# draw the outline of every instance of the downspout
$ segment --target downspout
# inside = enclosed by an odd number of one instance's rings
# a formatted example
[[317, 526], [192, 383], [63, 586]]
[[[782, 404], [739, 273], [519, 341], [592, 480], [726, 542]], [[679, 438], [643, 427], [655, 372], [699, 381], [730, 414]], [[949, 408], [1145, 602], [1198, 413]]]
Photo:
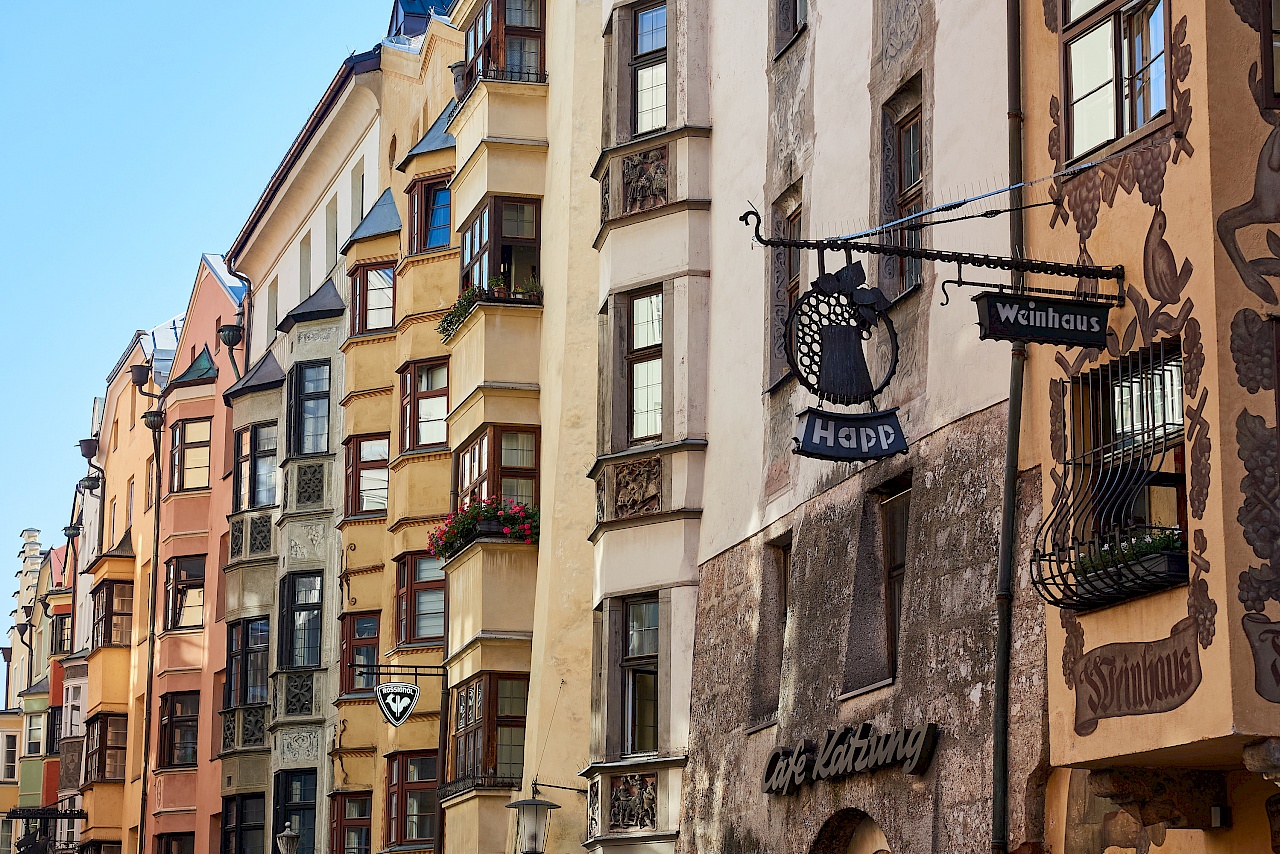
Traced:
[[[154, 691], [156, 630], [155, 621], [159, 570], [158, 566], [159, 556], [161, 496], [162, 481], [161, 476], [161, 440], [163, 429], [161, 425], [161, 429], [153, 431], [153, 446], [156, 463], [154, 467], [155, 473], [153, 516], [153, 543], [149, 592], [147, 660], [147, 676], [144, 700], [144, 723], [139, 823], [138, 854], [142, 854], [150, 847], [145, 845], [146, 818], [148, 805], [153, 695]], [[161, 404], [157, 398], [157, 408]]]
[[[438, 722], [438, 745], [436, 777], [438, 786], [445, 775], [447, 762], [448, 732], [449, 711], [451, 707], [449, 683], [447, 670], [442, 663], [447, 660], [447, 633], [444, 642], [445, 646], [442, 650], [442, 662], [440, 712]], [[435, 834], [433, 851], [437, 854], [444, 854], [445, 813], [441, 799], [437, 796]]]
[[251, 356], [251, 341], [253, 297], [252, 284], [249, 278], [235, 269], [231, 256], [224, 257], [224, 263], [230, 275], [244, 284], [246, 290], [242, 302], [245, 310], [244, 331], [244, 346], [245, 374], [247, 374], [252, 363]]
[[[1012, 577], [1016, 532], [1017, 488], [1024, 373], [1027, 354], [1025, 341], [1013, 343], [1011, 356], [1001, 525], [996, 600], [997, 621], [993, 694], [993, 743], [992, 828], [991, 851], [995, 854], [1005, 854], [1008, 850], [1009, 766], [1008, 756], [1012, 599]], [[1020, 0], [1006, 0], [1009, 185], [1014, 186], [1010, 207], [1010, 250], [1013, 257], [1024, 257], [1024, 222], [1021, 210], [1023, 195], [1020, 186], [1023, 179], [1022, 126], [1021, 13]], [[1022, 273], [1013, 270], [1011, 277], [1012, 291], [1019, 292], [1023, 288]]]

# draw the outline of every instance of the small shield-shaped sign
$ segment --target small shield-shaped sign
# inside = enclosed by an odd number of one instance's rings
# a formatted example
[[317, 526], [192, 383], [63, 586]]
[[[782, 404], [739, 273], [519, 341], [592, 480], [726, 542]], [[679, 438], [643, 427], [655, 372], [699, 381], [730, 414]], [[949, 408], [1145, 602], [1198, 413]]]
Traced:
[[388, 722], [397, 727], [405, 723], [416, 705], [420, 692], [417, 685], [405, 683], [392, 682], [378, 685], [375, 690], [375, 694], [377, 702]]

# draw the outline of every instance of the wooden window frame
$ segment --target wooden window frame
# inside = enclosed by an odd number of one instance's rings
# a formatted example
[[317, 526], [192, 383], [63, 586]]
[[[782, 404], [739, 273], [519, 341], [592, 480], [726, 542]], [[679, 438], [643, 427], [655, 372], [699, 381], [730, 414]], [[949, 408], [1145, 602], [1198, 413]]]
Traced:
[[[890, 678], [896, 678], [899, 646], [902, 624], [902, 601], [910, 541], [910, 505], [912, 482], [909, 473], [878, 489], [881, 531], [881, 552], [884, 571], [885, 613], [887, 646], [886, 653]], [[901, 561], [894, 560], [895, 545], [891, 542], [890, 515], [896, 508], [892, 506], [899, 501], [905, 502], [905, 516], [902, 520]]]
[[663, 345], [665, 337], [657, 343], [637, 349], [635, 345], [635, 306], [638, 301], [655, 295], [660, 296], [660, 303], [665, 303], [665, 293], [660, 285], [635, 290], [627, 294], [626, 329], [626, 400], [627, 422], [626, 429], [629, 445], [643, 444], [661, 440], [665, 427], [663, 423], [665, 417], [660, 420], [658, 433], [639, 436], [635, 435], [635, 369], [637, 365], [657, 360], [664, 368]]
[[[454, 478], [456, 486], [456, 509], [460, 509], [473, 502], [485, 500], [495, 495], [502, 496], [502, 482], [504, 477], [533, 479], [533, 503], [529, 506], [538, 506], [540, 499], [541, 444], [540, 428], [533, 425], [495, 424], [485, 426], [482, 431], [474, 435], [454, 456]], [[508, 433], [521, 433], [532, 434], [534, 438], [534, 466], [530, 467], [503, 465], [501, 461], [502, 437]], [[484, 463], [484, 471], [465, 484], [462, 480], [463, 462], [465, 457], [483, 441], [486, 449], [479, 457]]]
[[[283, 671], [307, 671], [320, 669], [323, 665], [324, 609], [324, 581], [323, 572], [318, 570], [287, 573], [280, 581], [280, 598], [279, 602], [280, 624], [277, 668]], [[295, 618], [301, 614], [315, 614], [316, 623], [314, 653], [314, 661], [295, 662], [299, 647]], [[300, 603], [296, 601], [299, 591], [298, 582], [305, 579], [318, 579], [319, 601]]]
[[[397, 562], [396, 638], [398, 645], [411, 644], [442, 645], [448, 622], [447, 581], [441, 569], [441, 577], [422, 581], [418, 581], [416, 571], [418, 559], [431, 559], [425, 552], [403, 555]], [[418, 592], [441, 590], [444, 618], [441, 634], [437, 635], [417, 635], [418, 616], [417, 605]]]
[[[406, 807], [411, 793], [418, 792], [435, 791], [438, 786], [440, 767], [437, 750], [418, 751], [393, 753], [387, 757], [385, 816], [384, 828], [387, 845], [417, 846], [434, 840], [436, 815], [435, 803], [429, 812], [416, 815], [430, 815], [428, 834], [420, 836], [408, 837], [408, 816]], [[408, 780], [412, 762], [430, 759], [435, 764], [435, 776], [431, 779]]]
[[[226, 676], [224, 687], [224, 709], [255, 707], [264, 706], [268, 703], [270, 666], [269, 657], [270, 633], [270, 616], [263, 615], [229, 622], [227, 626], [227, 643]], [[250, 629], [254, 623], [261, 623], [260, 643], [250, 646], [249, 642], [253, 634]], [[260, 683], [256, 685], [252, 677], [256, 668], [260, 673]], [[260, 692], [257, 699], [251, 698], [251, 692]]]
[[[207, 555], [184, 555], [171, 558], [166, 564], [164, 631], [198, 629], [204, 627], [203, 604], [202, 598], [201, 619], [198, 624], [184, 625], [180, 623], [184, 602], [184, 595], [197, 588], [204, 590]], [[198, 566], [199, 576], [185, 574], [190, 572], [190, 567]]]
[[[333, 372], [330, 360], [313, 360], [296, 363], [290, 371], [288, 411], [289, 417], [288, 432], [288, 452], [290, 456], [297, 457], [322, 456], [330, 453], [332, 427], [331, 397], [333, 385]], [[308, 451], [304, 447], [305, 427], [307, 423], [305, 416], [305, 403], [313, 401], [324, 401], [325, 429], [323, 448]], [[307, 371], [322, 367], [326, 370], [324, 391], [305, 392]]]
[[[637, 698], [635, 682], [637, 674], [648, 673], [653, 674], [656, 690], [660, 682], [658, 661], [661, 648], [661, 608], [658, 598], [652, 594], [626, 598], [623, 603], [622, 617], [624, 621], [620, 665], [623, 677], [623, 712], [624, 716], [623, 743], [623, 755], [651, 755], [657, 751], [660, 737], [660, 703], [655, 695], [655, 744], [652, 750], [637, 750], [636, 727], [636, 708]], [[657, 649], [652, 653], [630, 655], [629, 642], [630, 608], [636, 606], [654, 605], [658, 612], [658, 621], [654, 627], [657, 635]]]
[[[367, 516], [386, 516], [388, 507], [368, 509], [362, 509], [362, 493], [360, 487], [360, 475], [366, 471], [383, 470], [388, 472], [388, 504], [389, 496], [390, 435], [385, 433], [378, 434], [364, 434], [348, 437], [344, 443], [346, 447], [345, 509], [346, 517]], [[386, 441], [387, 445], [387, 458], [382, 460], [360, 460], [361, 448], [366, 442]]]
[[[351, 282], [351, 335], [358, 335], [384, 333], [392, 331], [396, 328], [396, 285], [395, 264], [390, 262], [379, 262], [358, 265], [348, 272]], [[368, 307], [369, 273], [381, 270], [391, 271], [391, 323], [385, 326], [369, 326]]]
[[[91, 648], [95, 649], [105, 647], [130, 647], [132, 640], [134, 582], [130, 581], [107, 579], [96, 586], [91, 595], [93, 606], [93, 626]], [[130, 611], [126, 614], [117, 612], [116, 603], [116, 588], [126, 586], [130, 589]], [[120, 633], [121, 637], [117, 640], [117, 629], [116, 620], [127, 618], [127, 627]]]
[[[185, 691], [165, 694], [161, 696], [160, 737], [160, 768], [195, 767], [198, 763], [198, 745], [200, 710], [199, 691]], [[179, 738], [188, 732], [190, 736], [190, 759], [186, 761], [178, 761], [181, 750]], [[187, 711], [182, 713], [179, 702], [195, 700], [195, 713]]]
[[[185, 492], [209, 489], [212, 482], [212, 418], [207, 418], [182, 419], [171, 426], [171, 465], [170, 480], [171, 492]], [[207, 449], [210, 454], [209, 464], [205, 467], [206, 473], [205, 483], [197, 485], [187, 485], [186, 480], [186, 456], [190, 450]], [[185, 438], [188, 425], [205, 423], [209, 425], [210, 439], [200, 442], [190, 442]]]
[[1280, 30], [1276, 29], [1280, 22], [1275, 21], [1271, 2], [1259, 2], [1261, 16], [1259, 29], [1261, 38], [1260, 47], [1261, 51], [1260, 72], [1262, 79], [1262, 107], [1270, 109], [1280, 109], [1280, 88], [1277, 84], [1273, 44], [1280, 39]]
[[[546, 8], [545, 0], [538, 0], [538, 27], [506, 25], [506, 0], [486, 0], [477, 6], [475, 13], [460, 28], [464, 38], [465, 88], [469, 93], [480, 79], [497, 79], [512, 82], [545, 82], [546, 62], [546, 42], [545, 38]], [[509, 37], [536, 38], [539, 43], [539, 66], [536, 73], [512, 71], [506, 67], [506, 42]]]
[[6, 734], [3, 749], [3, 765], [0, 769], [0, 780], [9, 781], [17, 781], [19, 754], [19, 736], [15, 734]]
[[[460, 293], [472, 288], [489, 291], [489, 281], [501, 276], [506, 287], [513, 291], [520, 283], [507, 280], [512, 277], [511, 267], [514, 263], [513, 259], [503, 259], [506, 249], [526, 248], [534, 250], [538, 257], [535, 275], [540, 276], [540, 256], [542, 231], [541, 220], [541, 198], [513, 196], [489, 196], [475, 213], [466, 222], [462, 230], [462, 261], [460, 269]], [[505, 207], [511, 204], [532, 205], [534, 209], [534, 234], [532, 238], [506, 235], [504, 231]], [[479, 275], [485, 280], [477, 281], [477, 270], [484, 271]]]
[[[234, 854], [272, 854], [272, 841], [268, 836], [266, 794], [258, 792], [230, 796], [222, 798], [222, 816], [220, 846], [220, 852], [234, 852]], [[259, 852], [246, 851], [245, 844], [246, 831], [252, 832], [260, 829], [262, 836], [262, 847]], [[261, 821], [245, 821], [245, 805], [254, 801], [260, 801]]]
[[[894, 211], [894, 222], [923, 212], [923, 193], [925, 181], [925, 143], [922, 107], [916, 106], [894, 124], [894, 182], [895, 186]], [[892, 299], [897, 299], [918, 289], [922, 283], [922, 263], [920, 259], [903, 256], [897, 259], [899, 291]], [[912, 126], [918, 128], [918, 173], [915, 181], [907, 185], [908, 163], [905, 156], [906, 148], [904, 141]], [[903, 227], [896, 229], [897, 242], [899, 246], [919, 248], [923, 245], [922, 230]]]
[[[452, 723], [450, 730], [450, 754], [449, 771], [451, 780], [483, 779], [499, 777], [497, 764], [498, 730], [504, 728], [518, 728], [527, 731], [529, 674], [514, 672], [484, 672], [467, 680], [453, 690], [451, 699]], [[498, 685], [500, 681], [517, 681], [525, 685], [525, 715], [498, 715]]]
[[807, 28], [808, 10], [808, 0], [787, 0], [777, 4], [777, 15], [775, 23], [775, 56], [781, 54], [796, 38], [802, 32]]
[[69, 654], [75, 650], [71, 649], [73, 642], [72, 614], [53, 614], [51, 618], [51, 648], [52, 654], [59, 655]]
[[[373, 791], [365, 792], [345, 792], [332, 794], [333, 804], [331, 826], [330, 854], [373, 854], [371, 821], [374, 804]], [[364, 830], [366, 845], [362, 848], [348, 848], [346, 844], [346, 835], [348, 830]], [[367, 800], [367, 810], [365, 816], [347, 816], [348, 803], [359, 800]]]
[[[448, 428], [446, 419], [437, 419], [445, 423], [446, 430], [443, 441], [434, 443], [421, 443], [419, 439], [422, 422], [418, 417], [418, 403], [423, 400], [444, 397], [446, 418], [449, 410], [449, 360], [448, 356], [418, 361], [406, 365], [400, 372], [401, 429], [400, 434], [400, 451], [405, 452], [433, 448], [443, 448], [448, 446]], [[432, 369], [442, 366], [446, 369], [446, 382], [443, 388], [429, 391], [419, 391], [417, 379], [419, 371]]]
[[[86, 782], [124, 782], [126, 773], [126, 752], [128, 729], [128, 716], [121, 714], [98, 714], [86, 721], [85, 750]], [[118, 753], [118, 768], [119, 776], [108, 776], [108, 759], [112, 752]], [[119, 744], [111, 744], [112, 722], [119, 722], [123, 724], [115, 733], [119, 738]]]
[[24, 756], [28, 757], [37, 756], [43, 756], [45, 752], [45, 713], [33, 713], [25, 716], [24, 727]]
[[195, 854], [195, 832], [184, 832], [182, 833], [169, 833], [157, 834], [157, 854]]
[[[277, 771], [274, 777], [275, 796], [273, 800], [273, 813], [274, 835], [283, 831], [286, 823], [290, 823], [295, 832], [299, 830], [299, 825], [303, 824], [300, 814], [311, 813], [311, 829], [312, 835], [309, 846], [305, 836], [299, 841], [298, 854], [314, 854], [316, 846], [316, 821], [321, 793], [319, 768], [302, 768], [284, 768]], [[291, 801], [288, 799], [289, 783], [292, 778], [300, 777], [304, 779], [310, 775], [312, 786], [312, 800]]]
[[[408, 242], [410, 255], [449, 248], [452, 240], [451, 221], [451, 205], [452, 199], [447, 176], [433, 176], [429, 178], [420, 178], [411, 182], [405, 192], [409, 197], [408, 224]], [[449, 214], [449, 220], [444, 227], [444, 241], [432, 243], [432, 215], [438, 207], [436, 200], [440, 193], [446, 194], [446, 199], [442, 206]]]
[[[642, 14], [662, 8], [669, 12], [669, 4], [665, 2], [640, 4], [631, 10], [633, 41], [631, 48], [630, 68], [631, 104], [630, 126], [632, 138], [637, 139], [664, 132], [668, 128], [669, 121], [671, 84], [668, 61], [668, 52], [670, 41], [668, 24], [664, 24], [664, 39], [663, 46], [643, 53], [639, 53], [639, 21]], [[640, 72], [660, 65], [665, 66], [664, 87], [663, 121], [661, 125], [641, 131], [639, 125], [639, 80]]]
[[[270, 500], [264, 500], [256, 493], [260, 466], [266, 466], [273, 470], [278, 466], [279, 444], [278, 422], [271, 421], [247, 426], [235, 431], [233, 449], [235, 461], [233, 488], [233, 512], [277, 506], [278, 500], [278, 483], [273, 471]], [[259, 432], [268, 428], [276, 430], [276, 440], [269, 453], [258, 449]]]
[[52, 706], [46, 711], [45, 734], [46, 745], [45, 752], [48, 756], [60, 756], [60, 745], [62, 737], [63, 706]]
[[[1172, 19], [1169, 0], [1163, 0], [1164, 34], [1163, 54], [1165, 66], [1165, 109], [1144, 123], [1127, 130], [1132, 117], [1126, 113], [1131, 100], [1124, 95], [1130, 84], [1126, 32], [1126, 23], [1139, 10], [1150, 3], [1135, 4], [1130, 0], [1105, 0], [1075, 20], [1070, 20], [1070, 2], [1062, 2], [1059, 32], [1059, 55], [1062, 114], [1062, 155], [1064, 163], [1072, 163], [1092, 155], [1125, 148], [1165, 127], [1172, 122], [1173, 82], [1171, 57]], [[1113, 136], [1089, 149], [1078, 153], [1074, 149], [1074, 112], [1069, 45], [1091, 32], [1108, 18], [1112, 21], [1112, 80], [1114, 104]]]
[[[342, 614], [339, 619], [341, 627], [341, 653], [343, 665], [341, 675], [341, 690], [342, 694], [372, 693], [376, 685], [376, 676], [357, 674], [357, 668], [367, 664], [357, 661], [356, 654], [358, 650], [372, 648], [373, 655], [370, 663], [376, 665], [379, 659], [381, 631], [381, 612], [376, 610], [347, 613]], [[361, 621], [372, 619], [375, 633], [370, 637], [358, 637], [356, 631]]]

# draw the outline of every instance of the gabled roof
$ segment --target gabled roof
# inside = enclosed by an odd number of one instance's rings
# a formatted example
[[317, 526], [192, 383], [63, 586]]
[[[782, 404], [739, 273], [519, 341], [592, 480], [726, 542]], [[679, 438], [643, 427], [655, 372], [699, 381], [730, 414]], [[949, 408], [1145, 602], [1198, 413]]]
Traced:
[[50, 688], [48, 676], [46, 676], [29, 687], [17, 693], [19, 697], [43, 694], [48, 694]]
[[228, 404], [233, 400], [243, 395], [281, 387], [285, 381], [285, 375], [273, 353], [268, 351], [243, 377], [224, 392], [224, 399]]
[[225, 263], [223, 256], [219, 254], [203, 253], [201, 257], [203, 263], [212, 273], [222, 287], [233, 304], [238, 307], [243, 300], [247, 289], [244, 283], [232, 276]]
[[457, 106], [456, 99], [451, 99], [440, 115], [424, 135], [422, 139], [411, 149], [396, 167], [397, 171], [404, 172], [407, 164], [413, 157], [430, 152], [454, 148], [456, 144], [454, 137], [445, 131]]
[[278, 331], [287, 333], [298, 323], [339, 317], [343, 315], [346, 307], [332, 279], [328, 279], [318, 290], [285, 315], [277, 327]]
[[345, 255], [352, 244], [358, 241], [400, 232], [402, 225], [391, 190], [387, 188], [379, 197], [368, 213], [356, 228], [342, 249], [341, 254]]
[[201, 352], [179, 376], [170, 380], [167, 389], [185, 386], [197, 385], [217, 380], [218, 370], [206, 343]]
[[101, 558], [135, 558], [136, 556], [133, 546], [132, 540], [131, 527], [126, 529], [116, 546], [99, 556]]

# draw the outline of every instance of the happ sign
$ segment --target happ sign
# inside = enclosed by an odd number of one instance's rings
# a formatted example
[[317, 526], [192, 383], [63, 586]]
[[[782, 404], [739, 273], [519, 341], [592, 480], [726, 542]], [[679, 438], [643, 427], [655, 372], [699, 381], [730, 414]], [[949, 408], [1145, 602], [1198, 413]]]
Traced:
[[865, 414], [837, 414], [811, 408], [800, 414], [800, 433], [796, 438], [796, 452], [805, 456], [838, 461], [861, 461], [872, 460], [907, 451], [907, 444], [895, 409]]

